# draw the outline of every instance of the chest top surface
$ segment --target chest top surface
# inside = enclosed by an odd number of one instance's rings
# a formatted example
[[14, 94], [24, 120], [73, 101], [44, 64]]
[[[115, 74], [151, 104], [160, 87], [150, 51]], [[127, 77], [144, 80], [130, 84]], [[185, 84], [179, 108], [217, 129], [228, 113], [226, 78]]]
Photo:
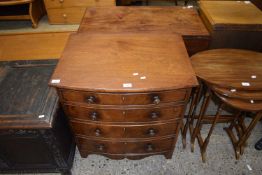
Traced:
[[[50, 85], [62, 88], [107, 92], [140, 92], [152, 90], [163, 90], [176, 89], [196, 86], [197, 82], [181, 36], [177, 35], [163, 35], [141, 34], [118, 34], [110, 35], [96, 34], [92, 35], [86, 34], [72, 34], [66, 47], [50, 81]], [[57, 84], [56, 80], [60, 81]]]
[[262, 53], [244, 50], [230, 49], [217, 49], [201, 52], [191, 57], [192, 63], [197, 76], [209, 83], [225, 87], [230, 87], [245, 90], [262, 90]]
[[58, 98], [54, 89], [48, 87], [48, 82], [53, 71], [56, 63], [42, 61], [40, 64], [39, 62], [35, 63], [7, 62], [0, 62], [0, 122], [0, 129], [5, 128], [9, 129], [14, 128], [28, 128], [46, 128], [51, 127], [53, 118], [54, 106], [57, 104]]
[[122, 32], [126, 33], [131, 32], [131, 33], [136, 32], [146, 32], [165, 33], [169, 32], [173, 33], [177, 33], [183, 36], [209, 36], [208, 32], [201, 20], [198, 14], [195, 10], [181, 7], [122, 7], [119, 6], [115, 7], [106, 7], [88, 8], [84, 16], [78, 32], [92, 32], [99, 33], [103, 32], [112, 33], [118, 33]]
[[257, 30], [262, 31], [262, 11], [249, 1], [201, 1], [200, 4], [200, 10], [203, 12], [213, 28], [217, 28], [218, 29], [224, 26], [230, 27], [227, 29], [242, 29], [242, 28], [246, 30]]

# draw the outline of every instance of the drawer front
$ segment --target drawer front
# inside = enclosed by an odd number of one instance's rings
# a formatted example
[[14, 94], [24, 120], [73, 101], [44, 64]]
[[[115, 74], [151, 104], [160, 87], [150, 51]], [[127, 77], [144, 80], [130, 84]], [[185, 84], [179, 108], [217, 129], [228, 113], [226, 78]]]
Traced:
[[128, 125], [125, 130], [125, 137], [128, 138], [142, 138], [159, 137], [171, 135], [175, 135], [177, 129], [179, 124], [178, 122], [174, 122], [170, 123], [155, 124], [137, 125]]
[[185, 101], [188, 93], [189, 93], [189, 90], [185, 89], [179, 89], [181, 90], [166, 91], [147, 93], [129, 93], [125, 94], [107, 93], [97, 93], [80, 91], [66, 90], [61, 90], [62, 96], [64, 101], [78, 102], [86, 104], [90, 104], [111, 105], [140, 105], [155, 104], [155, 105], [164, 103], [181, 101]]
[[107, 125], [91, 123], [86, 123], [74, 121], [70, 121], [70, 124], [74, 133], [77, 135], [87, 136], [87, 137], [108, 138], [141, 138], [158, 137], [170, 135], [174, 135], [178, 126], [178, 122], [168, 123], [155, 124], [135, 125]]
[[80, 152], [84, 152], [87, 151], [91, 153], [96, 153], [113, 154], [123, 154], [125, 153], [124, 148], [124, 144], [123, 142], [109, 141], [91, 140], [77, 137], [76, 136], [76, 141], [78, 148]]
[[48, 9], [47, 12], [50, 24], [80, 24], [81, 21], [84, 14], [86, 8], [84, 7], [72, 7], [74, 8], [70, 8], [52, 9]]
[[115, 1], [113, 0], [44, 0], [45, 5], [47, 9], [54, 8], [60, 8], [77, 7], [81, 7], [103, 6], [115, 6]]
[[138, 142], [125, 142], [109, 141], [93, 140], [81, 138], [77, 137], [76, 140], [77, 145], [80, 152], [84, 152], [88, 151], [90, 153], [111, 154], [149, 154], [171, 150], [172, 150], [173, 143], [175, 138], [171, 138], [155, 140], [142, 141]]
[[79, 119], [89, 121], [113, 122], [146, 122], [161, 121], [179, 118], [181, 118], [184, 107], [184, 105], [174, 106], [167, 106], [150, 108], [122, 109], [101, 109], [97, 108], [80, 106], [76, 106], [64, 104], [64, 108], [68, 116], [72, 119]]
[[174, 138], [168, 138], [170, 139], [165, 139], [155, 140], [147, 141], [133, 142], [129, 142], [125, 144], [125, 153], [128, 154], [144, 154], [148, 153], [149, 154], [166, 151], [168, 150], [172, 150], [173, 149], [172, 147], [174, 140]]
[[124, 127], [117, 125], [107, 125], [97, 124], [85, 123], [74, 121], [70, 121], [70, 125], [75, 135], [83, 135], [88, 137], [107, 138], [123, 138], [124, 136]]

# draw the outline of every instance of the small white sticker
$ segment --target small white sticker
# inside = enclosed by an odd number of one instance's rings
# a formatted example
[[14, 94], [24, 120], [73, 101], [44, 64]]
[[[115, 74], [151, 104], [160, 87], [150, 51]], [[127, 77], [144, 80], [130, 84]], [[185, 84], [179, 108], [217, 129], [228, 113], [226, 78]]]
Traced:
[[250, 104], [251, 102], [253, 105], [254, 101], [255, 100], [250, 100]]
[[51, 83], [55, 84], [59, 84], [60, 83], [60, 79], [53, 79], [52, 78]]
[[252, 2], [248, 1], [244, 1], [245, 4], [250, 4]]
[[132, 76], [136, 76], [140, 74], [136, 72], [132, 74], [134, 75]]
[[192, 5], [188, 5], [187, 8], [193, 8], [193, 6]]
[[146, 76], [143, 76], [139, 78], [142, 80], [146, 79]]
[[232, 89], [229, 91], [233, 92], [236, 92], [236, 89]]
[[128, 88], [132, 87], [132, 83], [123, 83], [123, 87], [126, 88]]
[[248, 82], [242, 82], [242, 84], [241, 82], [242, 86], [250, 86], [250, 83]]
[[252, 75], [251, 77], [252, 79], [256, 79], [257, 78], [256, 75]]
[[46, 116], [44, 115], [39, 115], [38, 118], [44, 118]]
[[248, 167], [249, 171], [252, 171], [252, 169], [250, 165], [248, 163], [247, 165], [247, 169]]

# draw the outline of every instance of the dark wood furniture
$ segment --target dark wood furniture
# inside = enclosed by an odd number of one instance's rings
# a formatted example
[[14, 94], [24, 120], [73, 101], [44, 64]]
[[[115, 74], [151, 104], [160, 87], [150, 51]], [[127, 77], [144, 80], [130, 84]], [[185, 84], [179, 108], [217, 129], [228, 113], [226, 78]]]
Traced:
[[230, 48], [245, 49], [257, 51], [262, 52], [262, 11], [249, 1], [200, 1], [199, 6], [200, 15], [209, 31], [211, 33], [212, 39], [210, 45], [210, 49], [221, 48]]
[[79, 32], [98, 33], [153, 33], [157, 34], [176, 33], [182, 35], [185, 44], [188, 52], [191, 55], [200, 51], [208, 49], [210, 36], [209, 33], [202, 22], [198, 14], [195, 10], [181, 7], [110, 7], [106, 8], [100, 7], [102, 8], [88, 8], [80, 26]]
[[70, 132], [68, 124], [63, 112], [59, 106], [58, 98], [55, 89], [48, 87], [48, 81], [55, 67], [56, 61], [24, 61], [0, 62], [0, 136], [0, 173], [26, 173], [49, 172], [61, 172], [65, 174], [70, 174], [70, 171], [74, 157], [75, 145]]
[[37, 29], [38, 23], [41, 18], [45, 13], [44, 5], [42, 0], [1, 0], [0, 3], [0, 20], [30, 20], [32, 23], [32, 27]]
[[185, 106], [188, 100], [192, 87], [198, 85], [193, 71], [181, 36], [177, 35], [131, 34], [101, 34], [79, 33], [81, 34], [72, 34], [50, 82], [50, 85], [56, 87], [63, 107], [70, 120], [70, 124], [76, 138], [78, 148], [82, 157], [86, 157], [90, 154], [100, 154], [111, 158], [118, 159], [126, 158], [133, 159], [137, 159], [156, 154], [163, 154], [167, 158], [171, 158], [174, 149], [184, 113]]
[[[240, 155], [243, 153], [246, 142], [252, 130], [258, 121], [262, 116], [262, 75], [261, 71], [262, 67], [262, 53], [244, 50], [228, 49], [217, 49], [201, 52], [191, 57], [193, 67], [199, 79], [202, 83], [202, 89], [198, 89], [192, 101], [197, 104], [198, 100], [195, 100], [200, 97], [201, 93], [205, 95], [204, 96], [199, 115], [194, 123], [195, 114], [191, 113], [190, 117], [187, 121], [190, 127], [191, 139], [191, 144], [192, 152], [194, 149], [194, 143], [196, 138], [198, 140], [203, 161], [206, 162], [206, 151], [208, 143], [216, 123], [219, 120], [222, 109], [230, 107], [235, 115], [230, 121], [229, 127], [225, 128], [233, 144], [235, 151], [236, 158], [239, 159]], [[216, 115], [208, 121], [205, 118], [205, 113], [211, 99], [212, 98], [216, 98], [218, 103], [219, 103]], [[204, 140], [201, 135], [201, 128], [204, 123], [210, 123], [212, 124], [207, 136]], [[246, 112], [257, 113], [247, 127], [245, 124], [245, 116]], [[238, 133], [234, 135], [233, 129]]]

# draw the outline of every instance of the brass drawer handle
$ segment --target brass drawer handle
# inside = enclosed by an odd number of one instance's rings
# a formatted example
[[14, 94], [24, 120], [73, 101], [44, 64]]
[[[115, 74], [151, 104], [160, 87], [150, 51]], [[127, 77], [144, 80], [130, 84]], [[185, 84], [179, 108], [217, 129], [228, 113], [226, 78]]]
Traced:
[[90, 115], [91, 120], [95, 121], [98, 120], [98, 113], [96, 112], [92, 112]]
[[96, 99], [94, 96], [88, 96], [85, 101], [89, 104], [91, 104], [95, 103]]
[[63, 0], [59, 0], [60, 3], [63, 3], [65, 1]]
[[159, 113], [157, 112], [151, 112], [151, 116], [150, 114], [151, 119], [155, 119], [159, 118]]
[[96, 149], [100, 151], [104, 151], [105, 150], [105, 146], [102, 144], [100, 144], [96, 146]]
[[97, 136], [101, 136], [101, 131], [98, 127], [96, 130], [95, 128], [95, 135]]
[[149, 143], [146, 145], [146, 151], [150, 152], [154, 150], [155, 149], [153, 144]]
[[160, 103], [160, 99], [159, 96], [155, 95], [153, 98], [153, 103], [155, 104], [159, 104]]
[[62, 14], [63, 18], [67, 19], [65, 18], [67, 18], [67, 14], [63, 14], [63, 16]]
[[151, 128], [149, 130], [148, 128], [147, 134], [150, 136], [154, 136], [158, 133], [157, 132], [155, 129]]

